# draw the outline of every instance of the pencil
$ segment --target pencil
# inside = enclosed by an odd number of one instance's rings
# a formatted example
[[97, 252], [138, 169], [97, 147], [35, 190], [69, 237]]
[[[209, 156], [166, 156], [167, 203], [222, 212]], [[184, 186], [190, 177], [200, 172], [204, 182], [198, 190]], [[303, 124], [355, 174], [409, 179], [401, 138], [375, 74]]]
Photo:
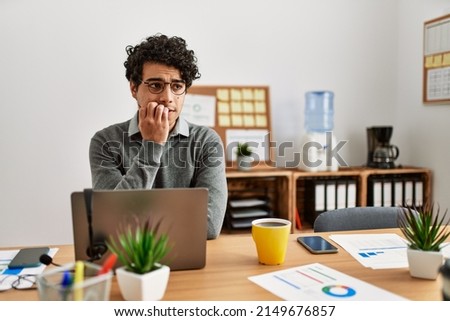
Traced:
[[79, 301], [83, 300], [83, 290], [82, 285], [84, 277], [84, 263], [81, 261], [77, 261], [75, 264], [74, 286], [74, 299], [75, 301]]

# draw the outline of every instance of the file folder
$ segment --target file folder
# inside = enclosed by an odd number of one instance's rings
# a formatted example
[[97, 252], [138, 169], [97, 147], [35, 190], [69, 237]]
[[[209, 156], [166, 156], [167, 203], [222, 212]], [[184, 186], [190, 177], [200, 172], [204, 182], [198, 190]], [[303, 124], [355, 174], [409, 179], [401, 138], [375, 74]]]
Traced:
[[348, 184], [347, 195], [347, 207], [356, 207], [357, 205], [357, 186], [356, 182], [351, 182]]
[[335, 196], [336, 190], [336, 183], [335, 181], [331, 181], [327, 183], [326, 192], [326, 210], [331, 210], [336, 209], [336, 194]]
[[422, 206], [423, 204], [423, 182], [421, 181], [416, 181], [415, 184], [415, 202], [416, 206]]
[[315, 211], [319, 212], [325, 210], [325, 184], [324, 182], [320, 182], [315, 185]]
[[383, 205], [384, 207], [388, 207], [392, 206], [392, 182], [390, 181], [385, 181], [383, 184]]
[[408, 206], [412, 206], [416, 204], [414, 204], [413, 195], [413, 181], [407, 181], [405, 182], [404, 191], [404, 204]]

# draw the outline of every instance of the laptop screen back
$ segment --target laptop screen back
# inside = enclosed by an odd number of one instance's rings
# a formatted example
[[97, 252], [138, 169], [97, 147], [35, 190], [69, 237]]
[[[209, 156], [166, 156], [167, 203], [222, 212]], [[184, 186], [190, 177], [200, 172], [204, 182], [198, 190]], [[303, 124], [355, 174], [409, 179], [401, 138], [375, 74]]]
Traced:
[[[92, 217], [91, 221], [92, 241], [90, 241], [88, 219], [85, 200], [83, 192], [73, 192], [71, 197], [74, 243], [76, 260], [89, 260], [88, 251], [91, 246], [105, 248], [105, 241], [112, 235], [116, 235], [118, 225], [133, 221], [133, 216], [137, 216], [143, 221], [151, 216], [151, 222], [162, 221], [158, 232], [168, 234], [169, 242], [171, 249], [169, 253], [162, 262], [174, 270], [198, 269], [204, 267], [206, 262], [207, 216], [208, 192], [206, 188], [173, 188], [171, 189], [134, 190], [110, 190], [92, 191]], [[107, 251], [96, 263], [101, 264], [110, 251]]]

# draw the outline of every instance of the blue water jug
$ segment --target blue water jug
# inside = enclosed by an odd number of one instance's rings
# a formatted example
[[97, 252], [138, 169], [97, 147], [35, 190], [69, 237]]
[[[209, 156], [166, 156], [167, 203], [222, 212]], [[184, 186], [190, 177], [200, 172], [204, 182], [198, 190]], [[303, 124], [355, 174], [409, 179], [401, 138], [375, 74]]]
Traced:
[[334, 120], [333, 122], [334, 112], [333, 101], [334, 97], [334, 93], [331, 91], [310, 91], [305, 94], [306, 101], [305, 110], [305, 126], [306, 132], [323, 132], [332, 131], [334, 126]]

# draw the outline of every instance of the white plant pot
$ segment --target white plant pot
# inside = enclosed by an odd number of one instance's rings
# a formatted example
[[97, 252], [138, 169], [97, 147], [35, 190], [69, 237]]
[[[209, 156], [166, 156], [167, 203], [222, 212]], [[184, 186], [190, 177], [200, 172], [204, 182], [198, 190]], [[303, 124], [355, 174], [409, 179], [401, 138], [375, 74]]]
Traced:
[[164, 264], [158, 269], [145, 274], [138, 274], [128, 271], [123, 267], [116, 268], [116, 274], [119, 287], [122, 295], [125, 300], [132, 301], [152, 301], [161, 300], [165, 293], [170, 273], [170, 268]]
[[426, 251], [412, 249], [408, 248], [407, 251], [407, 257], [411, 276], [419, 278], [434, 280], [436, 279], [439, 273], [440, 268], [442, 265], [444, 260], [442, 252]]
[[251, 170], [252, 164], [253, 160], [254, 161], [253, 157], [249, 156], [238, 156], [237, 159], [237, 165], [238, 169], [243, 171], [247, 171]]

